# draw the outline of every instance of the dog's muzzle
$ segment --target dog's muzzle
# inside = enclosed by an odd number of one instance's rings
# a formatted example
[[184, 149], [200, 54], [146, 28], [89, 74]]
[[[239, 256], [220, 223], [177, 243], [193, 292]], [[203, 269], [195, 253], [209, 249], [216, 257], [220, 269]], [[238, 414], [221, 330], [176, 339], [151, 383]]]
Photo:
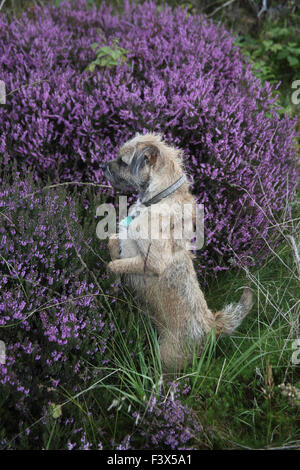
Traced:
[[121, 177], [113, 171], [112, 170], [109, 164], [111, 162], [106, 162], [108, 163], [101, 164], [100, 166], [104, 173], [106, 179], [109, 180], [112, 185], [113, 186], [122, 191], [127, 192], [132, 191], [134, 188], [130, 183], [123, 178]]

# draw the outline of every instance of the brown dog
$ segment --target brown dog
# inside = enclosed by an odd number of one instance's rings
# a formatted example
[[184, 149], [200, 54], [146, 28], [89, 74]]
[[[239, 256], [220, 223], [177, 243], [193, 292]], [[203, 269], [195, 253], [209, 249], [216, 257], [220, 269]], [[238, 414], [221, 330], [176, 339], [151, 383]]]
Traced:
[[[150, 134], [138, 135], [122, 146], [116, 159], [103, 166], [106, 176], [114, 186], [122, 190], [134, 189], [140, 193], [140, 200], [131, 210], [126, 220], [120, 223], [121, 233], [112, 235], [109, 240], [109, 247], [112, 260], [107, 267], [111, 272], [124, 275], [125, 281], [134, 291], [138, 299], [149, 308], [159, 331], [160, 356], [164, 370], [176, 369], [180, 371], [191, 358], [194, 343], [201, 344], [214, 325], [218, 334], [230, 334], [237, 328], [252, 306], [252, 290], [246, 287], [239, 303], [226, 306], [221, 312], [213, 313], [208, 307], [198, 283], [189, 246], [191, 235], [189, 231], [182, 233], [183, 214], [185, 214], [184, 224], [192, 222], [195, 218], [195, 202], [184, 175], [181, 151], [164, 143], [160, 135]], [[170, 222], [169, 236], [165, 236], [164, 219]], [[174, 237], [176, 231], [182, 237]], [[184, 207], [190, 208], [185, 212]]]

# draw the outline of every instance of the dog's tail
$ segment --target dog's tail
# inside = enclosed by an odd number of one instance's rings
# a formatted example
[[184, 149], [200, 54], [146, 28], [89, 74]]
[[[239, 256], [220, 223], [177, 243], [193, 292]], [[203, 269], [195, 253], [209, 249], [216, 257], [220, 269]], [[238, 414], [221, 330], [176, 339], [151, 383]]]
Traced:
[[242, 321], [252, 308], [253, 304], [253, 293], [251, 288], [246, 287], [243, 292], [242, 296], [238, 303], [232, 303], [226, 306], [222, 311], [215, 314], [215, 322], [216, 330], [217, 334], [221, 334], [229, 335], [240, 325]]

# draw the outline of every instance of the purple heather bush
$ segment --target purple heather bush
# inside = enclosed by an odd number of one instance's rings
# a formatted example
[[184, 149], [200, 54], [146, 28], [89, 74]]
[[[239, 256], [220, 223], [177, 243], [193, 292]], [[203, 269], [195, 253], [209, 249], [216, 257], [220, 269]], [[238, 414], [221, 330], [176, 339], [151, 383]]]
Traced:
[[7, 407], [13, 407], [20, 415], [42, 409], [57, 389], [72, 393], [82, 386], [93, 377], [93, 368], [89, 366], [97, 358], [97, 366], [104, 360], [106, 346], [109, 336], [109, 329], [105, 328], [105, 309], [99, 300], [100, 292], [84, 269], [79, 258], [86, 259], [88, 249], [83, 242], [83, 234], [77, 216], [73, 200], [63, 192], [40, 191], [28, 181], [22, 181], [16, 175], [15, 182], [4, 182], [1, 178], [0, 203], [1, 224], [0, 231], [0, 338], [6, 345], [6, 363], [0, 365], [0, 395]]
[[[230, 33], [199, 15], [190, 16], [182, 8], [157, 7], [152, 1], [139, 5], [125, 1], [123, 14], [114, 14], [110, 5], [89, 8], [85, 1], [75, 1], [71, 4], [62, 1], [59, 8], [53, 6], [35, 7], [18, 19], [8, 20], [2, 15], [0, 22], [0, 76], [7, 88], [7, 104], [0, 107], [0, 148], [4, 165], [11, 159], [24, 163], [38, 175], [57, 181], [78, 179], [96, 182], [104, 181], [100, 163], [113, 157], [119, 145], [137, 132], [153, 131], [162, 133], [169, 142], [184, 149], [186, 167], [193, 180], [193, 189], [199, 201], [205, 205], [205, 246], [200, 255], [200, 268], [207, 273], [227, 268], [234, 253], [245, 262], [257, 262], [257, 254], [265, 245], [264, 238], [270, 240], [272, 233], [268, 228], [273, 217], [278, 217], [288, 201], [293, 199], [296, 178], [295, 151], [292, 142], [294, 134], [294, 121], [287, 117], [280, 118], [276, 111], [274, 91], [269, 83], [262, 85], [254, 75], [250, 66], [234, 44], [234, 39]], [[93, 43], [99, 46], [121, 47], [126, 50], [125, 59], [114, 66], [96, 66], [93, 72], [85, 70], [97, 58]]]

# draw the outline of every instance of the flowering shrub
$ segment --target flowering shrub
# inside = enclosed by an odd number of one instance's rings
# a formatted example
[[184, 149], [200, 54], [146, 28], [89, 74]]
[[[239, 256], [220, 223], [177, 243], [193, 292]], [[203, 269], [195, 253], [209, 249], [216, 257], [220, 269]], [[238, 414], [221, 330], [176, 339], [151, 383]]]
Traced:
[[[89, 179], [100, 182], [103, 176], [99, 163], [112, 157], [120, 144], [136, 132], [161, 131], [169, 141], [185, 149], [187, 169], [194, 179], [193, 188], [200, 202], [205, 203], [206, 231], [206, 245], [201, 254], [201, 265], [208, 270], [225, 269], [233, 253], [244, 258], [254, 256], [264, 244], [263, 238], [268, 236], [269, 217], [278, 213], [293, 195], [296, 177], [294, 149], [292, 143], [294, 122], [287, 117], [280, 120], [276, 112], [272, 89], [268, 82], [263, 88], [226, 30], [199, 16], [189, 16], [182, 9], [158, 8], [152, 1], [142, 5], [126, 2], [121, 16], [113, 14], [111, 7], [101, 4], [100, 9], [88, 8], [85, 1], [76, 1], [71, 5], [62, 1], [60, 7], [36, 7], [19, 20], [0, 19], [0, 77], [6, 84], [8, 94], [6, 106], [0, 106], [0, 150], [5, 156], [4, 163], [12, 158], [31, 166], [37, 174], [49, 176], [53, 179]], [[95, 50], [106, 48], [113, 52], [117, 49], [127, 51], [116, 66], [105, 66], [96, 59]], [[88, 64], [95, 64], [91, 73]]]
[[106, 342], [109, 337], [109, 328], [103, 336], [105, 312], [99, 300], [100, 293], [83, 267], [79, 257], [85, 259], [88, 250], [82, 241], [83, 235], [75, 211], [73, 200], [64, 194], [38, 191], [31, 183], [18, 180], [13, 184], [1, 182], [0, 201], [0, 273], [0, 339], [6, 343], [6, 363], [0, 365], [0, 389], [2, 397], [23, 413], [28, 407], [41, 409], [59, 386], [72, 393], [79, 384], [83, 384], [93, 376], [92, 368], [87, 367], [87, 362], [92, 362], [97, 354], [103, 360]]
[[[141, 434], [145, 440], [145, 447], [153, 449], [173, 449], [183, 450], [192, 449], [195, 443], [200, 443], [206, 447], [208, 441], [206, 433], [191, 409], [187, 406], [181, 403], [179, 390], [173, 389], [169, 395], [159, 394], [159, 397], [153, 396], [146, 411], [141, 424]], [[135, 411], [135, 419], [139, 417]]]

